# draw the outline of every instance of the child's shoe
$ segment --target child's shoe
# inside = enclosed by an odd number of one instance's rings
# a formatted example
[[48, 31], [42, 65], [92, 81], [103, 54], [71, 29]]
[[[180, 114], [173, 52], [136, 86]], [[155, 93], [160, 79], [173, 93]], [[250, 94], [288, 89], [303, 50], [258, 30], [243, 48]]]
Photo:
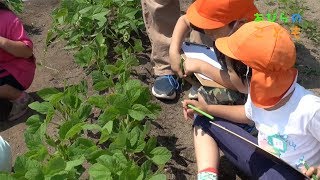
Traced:
[[154, 85], [152, 88], [152, 94], [156, 97], [162, 99], [169, 99], [171, 100], [176, 98], [177, 91], [179, 90], [180, 86], [178, 80], [172, 75], [167, 75], [163, 76], [160, 76], [156, 78]]
[[12, 121], [17, 119], [21, 117], [26, 113], [28, 109], [28, 105], [33, 101], [32, 97], [27, 93], [26, 92], [22, 92], [21, 96], [16, 100], [12, 101], [12, 108], [8, 118], [9, 121]]
[[196, 86], [192, 86], [190, 89], [190, 91], [188, 95], [188, 98], [191, 99], [198, 99], [198, 88]]

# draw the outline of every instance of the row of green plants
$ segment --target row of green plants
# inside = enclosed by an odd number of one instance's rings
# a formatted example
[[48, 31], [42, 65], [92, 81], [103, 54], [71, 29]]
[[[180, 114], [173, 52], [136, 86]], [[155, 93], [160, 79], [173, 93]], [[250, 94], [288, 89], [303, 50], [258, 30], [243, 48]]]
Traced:
[[21, 13], [23, 9], [23, 1], [21, 0], [4, 0], [4, 3], [12, 10], [18, 13]]
[[0, 179], [82, 179], [88, 177], [92, 179], [99, 179], [139, 180], [150, 179], [155, 180], [166, 179], [164, 172], [164, 167], [171, 157], [171, 153], [167, 148], [159, 146], [155, 137], [149, 136], [151, 123], [157, 116], [160, 110], [159, 106], [151, 102], [151, 97], [148, 87], [142, 85], [140, 81], [131, 78], [132, 68], [139, 64], [136, 54], [144, 50], [142, 43], [138, 38], [144, 28], [140, 8], [140, 1], [128, 0], [61, 0], [60, 5], [52, 14], [53, 20], [52, 29], [48, 32], [47, 41], [47, 47], [63, 39], [67, 44], [65, 48], [74, 53], [75, 62], [84, 69], [90, 80], [84, 80], [75, 85], [66, 85], [63, 89], [49, 88], [41, 90], [37, 93], [43, 100], [42, 102], [34, 102], [28, 106], [38, 113], [29, 118], [26, 123], [28, 127], [24, 135], [26, 144], [28, 148], [27, 152], [17, 158], [14, 167], [14, 173], [8, 174], [0, 173]]

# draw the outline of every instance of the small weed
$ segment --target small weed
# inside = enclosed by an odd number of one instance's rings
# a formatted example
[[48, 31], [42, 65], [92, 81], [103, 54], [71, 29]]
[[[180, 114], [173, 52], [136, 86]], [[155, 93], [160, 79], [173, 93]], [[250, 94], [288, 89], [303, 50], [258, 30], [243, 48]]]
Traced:
[[302, 29], [305, 33], [308, 38], [309, 39], [316, 43], [318, 45], [320, 45], [320, 31], [317, 26], [316, 22], [312, 21], [304, 20], [301, 26]]
[[5, 0], [4, 3], [12, 10], [18, 13], [21, 13], [23, 9], [23, 1], [21, 0]]
[[[302, 17], [302, 22], [300, 23], [295, 23], [293, 24], [299, 26], [306, 36], [307, 38], [311, 40], [318, 45], [320, 45], [320, 30], [316, 22], [305, 19], [304, 15], [307, 10], [311, 9], [305, 5], [306, 0], [278, 0], [278, 7], [277, 7], [272, 11], [275, 12], [282, 12], [287, 15], [291, 17], [291, 15], [296, 14], [300, 14]], [[273, 0], [268, 0], [267, 5], [275, 4]], [[283, 25], [288, 26], [289, 24], [290, 23], [286, 23]]]
[[266, 3], [267, 5], [272, 6], [276, 5], [276, 1], [274, 0], [268, 0]]

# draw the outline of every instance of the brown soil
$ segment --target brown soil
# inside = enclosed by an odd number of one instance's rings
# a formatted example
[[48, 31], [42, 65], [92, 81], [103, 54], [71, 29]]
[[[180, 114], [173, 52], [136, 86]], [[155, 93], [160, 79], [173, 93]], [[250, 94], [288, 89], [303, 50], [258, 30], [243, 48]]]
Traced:
[[[39, 90], [46, 87], [63, 87], [65, 81], [70, 84], [76, 83], [85, 78], [84, 72], [74, 64], [72, 54], [63, 50], [63, 43], [55, 43], [45, 52], [45, 43], [46, 35], [51, 23], [50, 13], [54, 7], [58, 5], [59, 0], [30, 0], [25, 3], [25, 10], [21, 17], [35, 45], [35, 54], [38, 63], [36, 75], [33, 84], [28, 91], [36, 99], [38, 99], [35, 93]], [[154, 98], [155, 102], [159, 103], [162, 108], [162, 112], [158, 118], [153, 124], [153, 128], [151, 134], [157, 137], [160, 144], [168, 148], [172, 152], [173, 157], [169, 164], [167, 169], [168, 179], [195, 179], [196, 169], [191, 126], [193, 122], [184, 121], [182, 117], [181, 101], [187, 92], [185, 90], [176, 101], [161, 101]], [[297, 46], [298, 54], [298, 68], [301, 70], [299, 80], [301, 84], [320, 95], [320, 77], [319, 72], [320, 54], [320, 50], [309, 40], [302, 38], [301, 44]], [[24, 141], [23, 133], [26, 128], [25, 121], [33, 112], [29, 112], [26, 116], [14, 122], [0, 122], [0, 135], [11, 144], [14, 159], [27, 150]], [[148, 61], [142, 61], [143, 63], [136, 70], [144, 80], [145, 84], [151, 87], [154, 80], [153, 77], [152, 64]], [[234, 170], [227, 161], [223, 161], [221, 168], [224, 172], [221, 179], [235, 179]], [[268, 8], [261, 0], [257, 4], [262, 13], [266, 13]], [[10, 108], [0, 101], [0, 118], [7, 112], [4, 108]], [[186, 9], [186, 4], [192, 0], [181, 0], [182, 4], [182, 10]], [[318, 4], [317, 0], [309, 0], [307, 4]], [[314, 11], [314, 17], [320, 17], [320, 11]], [[309, 6], [311, 9], [317, 6]], [[188, 87], [183, 88], [188, 90]]]

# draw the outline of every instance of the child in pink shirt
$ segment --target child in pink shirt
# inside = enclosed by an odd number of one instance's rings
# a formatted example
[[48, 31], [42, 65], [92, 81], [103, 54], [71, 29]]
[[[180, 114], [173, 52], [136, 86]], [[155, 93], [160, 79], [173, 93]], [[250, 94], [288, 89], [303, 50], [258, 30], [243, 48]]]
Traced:
[[13, 12], [8, 9], [4, 3], [0, 1], [0, 71], [0, 98], [9, 100], [13, 103], [12, 109], [9, 115], [9, 120], [13, 120], [17, 119], [23, 115], [27, 110], [28, 104], [33, 100], [25, 91], [31, 84], [33, 80], [35, 71], [35, 59], [33, 55], [33, 44], [27, 35], [22, 24], [18, 18]]

